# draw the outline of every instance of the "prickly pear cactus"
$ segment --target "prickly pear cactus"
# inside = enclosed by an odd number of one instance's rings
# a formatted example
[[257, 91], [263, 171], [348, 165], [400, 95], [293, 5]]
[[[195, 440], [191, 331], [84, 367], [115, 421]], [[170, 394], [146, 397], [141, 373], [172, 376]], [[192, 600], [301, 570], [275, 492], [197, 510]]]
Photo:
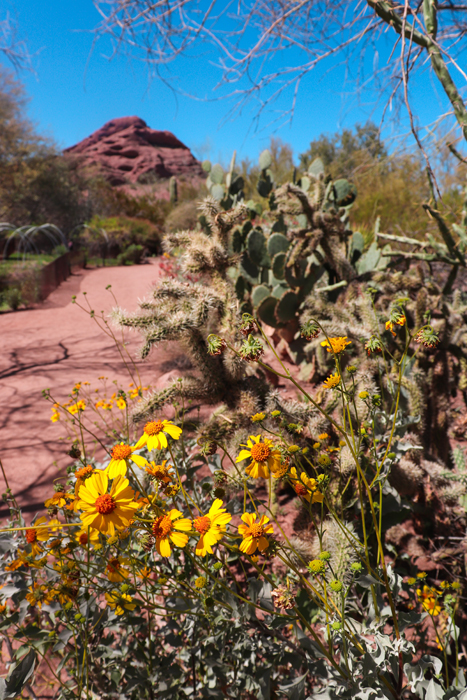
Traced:
[[[348, 226], [348, 213], [357, 195], [356, 186], [344, 179], [333, 181], [325, 176], [324, 166], [319, 158], [312, 162], [308, 170], [292, 183], [276, 187], [273, 176], [271, 155], [267, 149], [260, 154], [259, 164], [261, 169], [256, 191], [266, 201], [264, 205], [252, 200], [246, 203], [250, 214], [249, 220], [232, 232], [232, 252], [240, 254], [236, 290], [242, 311], [256, 314], [262, 322], [275, 328], [294, 327], [304, 301], [317, 284], [324, 288], [344, 280], [349, 281], [358, 275], [356, 264], [358, 260], [363, 271], [367, 270], [375, 260], [375, 250], [368, 259], [364, 249], [364, 239], [359, 232], [352, 234]], [[381, 255], [378, 249], [376, 257], [380, 263]], [[213, 196], [212, 185], [207, 183]]]

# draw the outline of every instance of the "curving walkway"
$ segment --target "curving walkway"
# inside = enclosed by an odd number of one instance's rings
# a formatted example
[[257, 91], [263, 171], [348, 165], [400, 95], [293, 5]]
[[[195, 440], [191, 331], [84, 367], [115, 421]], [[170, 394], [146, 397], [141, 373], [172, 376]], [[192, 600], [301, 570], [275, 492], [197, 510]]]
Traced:
[[[65, 401], [75, 382], [88, 380], [96, 385], [98, 376], [105, 375], [111, 380], [120, 378], [126, 386], [129, 381], [124, 366], [113, 343], [84, 312], [71, 302], [71, 297], [86, 291], [89, 302], [96, 311], [110, 311], [114, 303], [110, 294], [105, 288], [110, 283], [119, 304], [128, 311], [136, 310], [138, 298], [143, 298], [159, 275], [158, 260], [151, 260], [147, 265], [79, 270], [68, 279], [41, 304], [33, 309], [0, 315], [0, 375], [1, 397], [0, 420], [0, 454], [11, 489], [29, 517], [42, 508], [44, 501], [53, 491], [52, 482], [71, 461], [59, 439], [63, 434], [59, 424], [51, 423], [51, 404], [42, 398], [42, 389], [51, 388], [60, 401]], [[167, 370], [167, 354], [154, 353], [145, 361], [141, 374], [147, 383]], [[137, 333], [129, 333], [129, 349], [136, 352], [140, 341]], [[8, 514], [4, 506], [0, 501], [0, 518]], [[5, 490], [5, 483], [0, 473], [0, 494]]]

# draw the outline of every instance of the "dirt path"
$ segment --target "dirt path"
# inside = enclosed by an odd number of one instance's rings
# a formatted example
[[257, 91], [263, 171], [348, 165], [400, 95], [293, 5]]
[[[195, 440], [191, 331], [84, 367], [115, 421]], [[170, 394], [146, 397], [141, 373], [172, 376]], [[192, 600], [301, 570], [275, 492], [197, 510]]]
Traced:
[[[82, 270], [73, 275], [36, 308], [0, 316], [0, 378], [2, 402], [0, 412], [0, 453], [10, 486], [25, 512], [32, 514], [43, 508], [43, 503], [53, 490], [52, 481], [59, 475], [58, 470], [71, 462], [64, 453], [65, 447], [59, 440], [63, 433], [59, 425], [51, 422], [51, 405], [42, 398], [42, 389], [52, 388], [55, 396], [64, 402], [76, 381], [89, 381], [97, 384], [98, 376], [105, 375], [111, 380], [119, 379], [127, 386], [129, 381], [122, 362], [113, 343], [84, 312], [71, 302], [71, 297], [86, 291], [90, 304], [95, 310], [108, 312], [114, 304], [111, 295], [105, 288], [110, 283], [119, 303], [127, 311], [136, 310], [138, 298], [143, 298], [159, 275], [158, 261], [152, 261], [146, 265]], [[155, 360], [153, 354], [144, 364], [142, 375], [146, 382], [168, 371], [161, 364], [167, 356], [158, 354]], [[138, 334], [130, 334], [130, 351], [136, 351], [140, 341]], [[5, 489], [4, 481], [0, 473], [0, 493]], [[7, 512], [4, 507], [0, 512], [0, 517], [5, 517]]]

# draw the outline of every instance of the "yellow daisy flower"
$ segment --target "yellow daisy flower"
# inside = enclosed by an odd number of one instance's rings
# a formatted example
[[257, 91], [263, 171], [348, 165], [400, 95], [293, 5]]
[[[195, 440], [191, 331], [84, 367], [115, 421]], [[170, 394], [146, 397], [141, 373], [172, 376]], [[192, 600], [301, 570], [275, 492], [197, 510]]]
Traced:
[[41, 608], [43, 604], [49, 604], [53, 599], [55, 595], [55, 591], [47, 589], [47, 586], [39, 584], [37, 582], [33, 584], [33, 586], [29, 587], [29, 593], [26, 594], [26, 599], [33, 608], [37, 604]]
[[236, 460], [237, 463], [245, 459], [250, 458], [251, 462], [246, 469], [246, 473], [253, 478], [260, 478], [258, 477], [268, 478], [270, 472], [275, 476], [275, 472], [279, 472], [281, 465], [281, 455], [279, 451], [274, 449], [272, 441], [266, 438], [261, 442], [261, 435], [256, 436], [252, 436], [248, 439], [247, 444], [242, 446], [248, 448], [241, 450]]
[[269, 541], [265, 535], [273, 534], [273, 526], [268, 517], [263, 514], [257, 524], [256, 522], [257, 514], [244, 513], [241, 518], [245, 524], [239, 525], [238, 532], [243, 536], [243, 540], [240, 546], [240, 550], [244, 553], [250, 555], [255, 553], [257, 549], [262, 553], [269, 545]]
[[117, 475], [125, 476], [127, 472], [128, 460], [130, 460], [138, 466], [142, 468], [149, 464], [145, 458], [139, 455], [134, 455], [133, 452], [136, 448], [122, 442], [114, 446], [111, 451], [112, 458], [105, 471], [109, 478], [114, 479]]
[[339, 354], [345, 350], [347, 345], [351, 344], [352, 341], [348, 340], [347, 341], [347, 337], [337, 337], [333, 338], [329, 338], [329, 341], [325, 340], [321, 342], [321, 346], [326, 347], [329, 353], [333, 352], [335, 355]]
[[441, 612], [442, 606], [438, 604], [438, 596], [441, 595], [441, 592], [426, 585], [423, 588], [423, 590], [419, 589], [416, 591], [419, 602], [421, 602], [423, 609], [431, 615], [436, 617]]
[[170, 539], [175, 546], [184, 548], [188, 540], [188, 535], [181, 532], [176, 532], [177, 529], [186, 532], [192, 530], [192, 524], [190, 520], [186, 518], [177, 519], [183, 514], [179, 511], [173, 508], [165, 515], [157, 517], [153, 522], [152, 533], [156, 540], [156, 548], [160, 556], [169, 557], [171, 553]]
[[337, 372], [335, 373], [330, 375], [323, 383], [323, 384], [327, 389], [331, 389], [337, 387], [340, 382], [340, 376]]
[[292, 479], [292, 486], [297, 495], [302, 496], [306, 500], [313, 503], [317, 502], [321, 503], [324, 498], [323, 494], [319, 491], [316, 479], [308, 477], [303, 471], [300, 475], [299, 479], [296, 468], [292, 467], [290, 471], [290, 475]]
[[74, 415], [81, 411], [84, 411], [86, 406], [85, 401], [81, 400], [74, 404], [70, 406], [69, 405], [68, 412]]
[[68, 505], [68, 503], [74, 501], [75, 497], [73, 494], [61, 491], [57, 491], [50, 499], [46, 500], [44, 504], [46, 508], [53, 506], [58, 508], [62, 508]]
[[124, 410], [126, 407], [126, 401], [121, 397], [117, 399], [116, 404], [117, 406], [120, 410]]
[[130, 559], [119, 557], [114, 557], [109, 560], [105, 570], [108, 579], [112, 582], [117, 583], [121, 583], [129, 576], [130, 572], [124, 565], [130, 563]]
[[197, 518], [193, 521], [193, 526], [196, 531], [200, 533], [200, 538], [196, 546], [196, 554], [204, 557], [206, 553], [213, 554], [212, 546], [222, 539], [225, 533], [225, 527], [233, 517], [222, 508], [224, 502], [220, 499], [216, 499], [213, 503], [207, 515], [201, 516]]
[[94, 472], [79, 489], [79, 508], [86, 511], [80, 515], [84, 527], [92, 527], [107, 535], [113, 536], [116, 530], [125, 528], [129, 526], [139, 505], [134, 502], [134, 493], [129, 485], [129, 481], [120, 475], [114, 479], [109, 493], [107, 492], [109, 479], [106, 473], [100, 472]]
[[146, 423], [143, 434], [137, 443], [134, 449], [138, 449], [146, 445], [148, 450], [167, 448], [168, 443], [166, 433], [175, 440], [178, 440], [182, 432], [182, 429], [167, 420], [159, 420]]
[[105, 597], [108, 605], [111, 609], [115, 611], [115, 614], [120, 616], [124, 614], [125, 610], [133, 611], [137, 605], [133, 602], [133, 598], [129, 595], [115, 592], [116, 593], [105, 593]]
[[48, 522], [46, 517], [41, 517], [35, 522], [33, 527], [25, 531], [26, 542], [32, 546], [32, 553], [35, 557], [42, 551], [41, 542], [45, 542], [49, 539], [50, 535], [48, 527], [44, 525]]
[[99, 533], [97, 530], [90, 528], [82, 529], [75, 534], [75, 541], [83, 547], [87, 547], [88, 543], [93, 546], [99, 543]]
[[165, 484], [167, 484], [171, 482], [174, 476], [174, 474], [169, 471], [170, 467], [165, 467], [167, 460], [163, 460], [162, 464], [158, 465], [153, 461], [145, 467], [145, 471], [154, 479]]

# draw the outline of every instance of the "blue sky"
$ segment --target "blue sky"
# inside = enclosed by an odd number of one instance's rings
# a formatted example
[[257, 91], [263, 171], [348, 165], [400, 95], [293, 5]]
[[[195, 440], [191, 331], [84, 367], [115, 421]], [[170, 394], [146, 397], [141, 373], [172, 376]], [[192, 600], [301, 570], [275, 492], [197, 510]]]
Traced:
[[[341, 66], [326, 72], [320, 69], [305, 80], [300, 91], [294, 121], [278, 130], [276, 125], [267, 125], [276, 115], [270, 114], [257, 129], [254, 123], [254, 104], [231, 122], [224, 119], [233, 103], [224, 101], [211, 101], [215, 96], [212, 90], [219, 76], [207, 52], [201, 48], [197, 57], [177, 60], [171, 67], [173, 82], [209, 98], [208, 102], [174, 95], [168, 87], [157, 81], [149, 83], [145, 64], [132, 62], [121, 56], [108, 60], [111, 50], [110, 41], [100, 40], [92, 52], [93, 36], [91, 31], [97, 24], [100, 18], [91, 0], [0, 0], [0, 5], [9, 10], [34, 57], [35, 74], [22, 72], [20, 76], [30, 97], [29, 114], [42, 132], [52, 136], [62, 148], [73, 145], [113, 118], [134, 115], [141, 117], [154, 129], [170, 130], [190, 148], [197, 157], [227, 162], [234, 148], [240, 157], [249, 157], [255, 161], [260, 151], [267, 146], [271, 135], [275, 135], [290, 143], [296, 155], [305, 150], [311, 140], [324, 132], [331, 133], [342, 127], [364, 122], [371, 113], [371, 105], [359, 106], [351, 94], [344, 91], [345, 73]], [[428, 121], [440, 113], [440, 106], [436, 99], [427, 101], [425, 89], [413, 94], [422, 118]], [[275, 106], [277, 114], [289, 107], [289, 96]], [[377, 123], [381, 112], [376, 111], [374, 117]]]

